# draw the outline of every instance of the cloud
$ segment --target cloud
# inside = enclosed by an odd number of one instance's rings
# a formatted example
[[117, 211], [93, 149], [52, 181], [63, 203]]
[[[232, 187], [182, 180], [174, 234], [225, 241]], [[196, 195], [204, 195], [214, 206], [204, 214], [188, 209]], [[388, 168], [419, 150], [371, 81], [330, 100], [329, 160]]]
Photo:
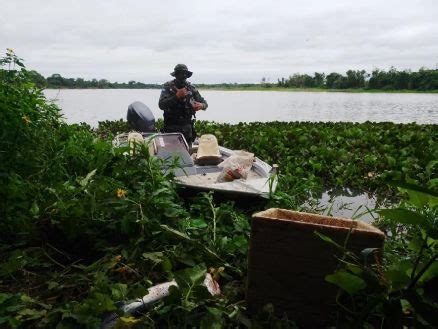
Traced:
[[66, 76], [92, 78], [104, 78], [114, 81], [128, 81], [161, 82], [170, 78], [168, 74], [176, 63], [186, 63], [195, 73], [192, 80], [196, 82], [256, 82], [265, 76], [273, 79], [299, 72], [303, 73], [344, 71], [352, 69], [388, 68], [393, 65], [401, 69], [427, 67], [434, 67], [438, 61], [438, 2], [429, 0], [404, 2], [390, 1], [289, 1], [179, 1], [162, 0], [158, 2], [142, 1], [31, 1], [16, 0], [3, 3], [0, 25], [0, 44], [3, 48], [11, 47], [25, 60], [28, 66], [46, 75], [56, 72]]

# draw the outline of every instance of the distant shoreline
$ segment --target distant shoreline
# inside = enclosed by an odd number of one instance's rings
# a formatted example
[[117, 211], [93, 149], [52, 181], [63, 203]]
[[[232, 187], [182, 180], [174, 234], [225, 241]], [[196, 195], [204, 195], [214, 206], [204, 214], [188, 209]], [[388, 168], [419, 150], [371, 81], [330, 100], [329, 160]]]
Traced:
[[391, 90], [369, 89], [335, 89], [313, 88], [286, 88], [274, 87], [270, 88], [258, 87], [245, 87], [225, 88], [211, 87], [213, 88], [205, 87], [199, 87], [200, 90], [210, 90], [233, 91], [270, 91], [293, 92], [334, 92], [357, 93], [431, 93], [433, 94], [438, 93], [438, 90], [421, 91], [417, 90]]
[[[425, 91], [404, 89], [400, 90], [392, 90], [370, 89], [358, 88], [360, 89], [336, 89], [314, 88], [292, 88], [270, 87], [238, 87], [240, 86], [232, 87], [215, 87], [201, 86], [197, 88], [200, 90], [232, 91], [263, 91], [296, 92], [327, 92], [334, 93], [338, 92], [351, 93], [404, 93], [427, 94], [434, 94], [438, 93], [438, 90], [431, 90]], [[162, 88], [67, 88], [63, 87], [57, 88], [48, 87], [43, 89], [54, 90], [113, 90], [156, 90]]]

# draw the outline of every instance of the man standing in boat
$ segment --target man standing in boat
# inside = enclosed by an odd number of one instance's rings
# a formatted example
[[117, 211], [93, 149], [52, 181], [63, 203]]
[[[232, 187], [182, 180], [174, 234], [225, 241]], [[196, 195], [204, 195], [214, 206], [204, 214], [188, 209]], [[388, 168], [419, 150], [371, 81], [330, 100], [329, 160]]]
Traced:
[[179, 132], [183, 134], [188, 144], [190, 144], [195, 140], [196, 136], [194, 125], [197, 111], [206, 109], [208, 105], [204, 98], [200, 94], [198, 90], [186, 80], [192, 75], [185, 64], [177, 64], [171, 74], [175, 79], [164, 84], [161, 93], [159, 101], [159, 108], [164, 111], [164, 132]]

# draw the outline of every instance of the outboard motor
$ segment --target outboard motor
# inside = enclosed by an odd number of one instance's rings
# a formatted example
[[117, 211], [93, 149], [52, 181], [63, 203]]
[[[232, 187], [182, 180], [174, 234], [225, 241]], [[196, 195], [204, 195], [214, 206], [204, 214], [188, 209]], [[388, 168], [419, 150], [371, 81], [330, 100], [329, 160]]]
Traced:
[[155, 119], [153, 114], [149, 107], [141, 102], [137, 101], [129, 105], [127, 113], [127, 120], [132, 129], [141, 132], [156, 132], [155, 125]]

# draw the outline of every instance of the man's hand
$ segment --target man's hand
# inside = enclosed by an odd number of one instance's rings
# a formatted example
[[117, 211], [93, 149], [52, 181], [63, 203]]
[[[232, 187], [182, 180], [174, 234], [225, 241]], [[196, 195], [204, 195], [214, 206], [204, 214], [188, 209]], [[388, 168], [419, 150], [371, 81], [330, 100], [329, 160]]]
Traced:
[[192, 106], [195, 111], [198, 111], [203, 109], [204, 108], [204, 104], [200, 102], [194, 102], [194, 104]]
[[186, 97], [188, 93], [187, 89], [184, 87], [185, 88], [177, 89], [176, 96], [178, 99], [182, 99]]

